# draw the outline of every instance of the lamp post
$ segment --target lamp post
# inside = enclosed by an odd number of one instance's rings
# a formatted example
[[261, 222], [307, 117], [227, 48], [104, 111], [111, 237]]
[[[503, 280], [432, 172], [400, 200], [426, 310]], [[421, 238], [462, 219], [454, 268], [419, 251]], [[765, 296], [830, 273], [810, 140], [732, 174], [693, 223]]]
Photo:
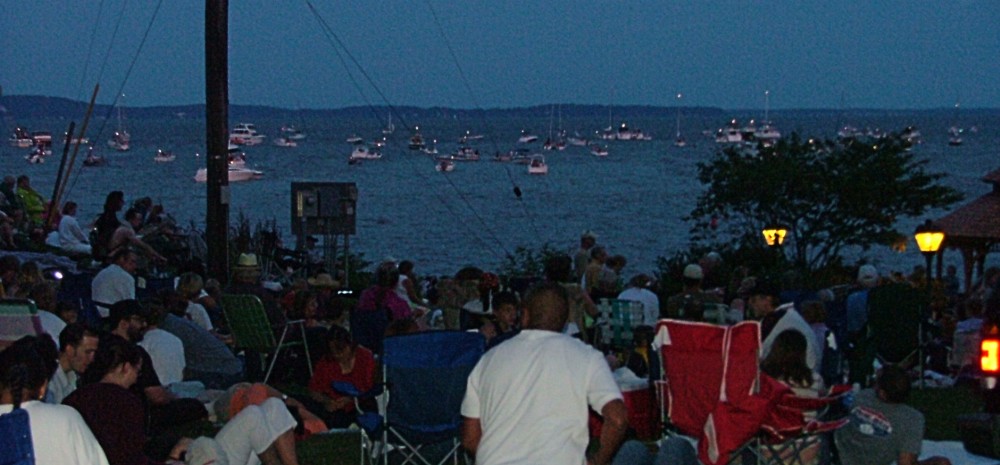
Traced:
[[787, 228], [781, 225], [774, 223], [763, 228], [762, 233], [767, 244], [769, 246], [773, 248], [781, 246], [787, 233]]
[[929, 218], [924, 223], [918, 226], [915, 231], [914, 236], [919, 249], [926, 259], [926, 276], [928, 293], [931, 289], [931, 269], [933, 256], [937, 253], [945, 237], [944, 232], [937, 228]]

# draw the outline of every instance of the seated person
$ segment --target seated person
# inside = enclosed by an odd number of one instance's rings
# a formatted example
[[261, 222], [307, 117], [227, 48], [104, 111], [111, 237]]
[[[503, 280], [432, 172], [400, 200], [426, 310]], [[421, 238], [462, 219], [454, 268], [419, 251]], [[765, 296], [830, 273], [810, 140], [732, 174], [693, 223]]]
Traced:
[[91, 430], [77, 411], [69, 406], [43, 403], [38, 400], [44, 396], [49, 378], [56, 369], [55, 363], [47, 364], [42, 353], [54, 350], [54, 343], [46, 337], [29, 336], [19, 340], [0, 353], [0, 415], [9, 413], [15, 408], [24, 408], [28, 413], [35, 464], [88, 464], [107, 465], [108, 461], [103, 450]]
[[[355, 399], [337, 392], [331, 387], [334, 381], [351, 382], [361, 393], [373, 388], [375, 381], [375, 360], [371, 351], [355, 343], [346, 329], [338, 326], [333, 326], [328, 330], [326, 339], [330, 352], [316, 363], [314, 373], [309, 383], [309, 394], [311, 401], [310, 410], [317, 412], [330, 428], [346, 428], [356, 419]], [[322, 408], [312, 408], [313, 404]]]
[[[800, 332], [788, 329], [778, 334], [774, 341], [771, 350], [761, 364], [761, 370], [776, 380], [789, 387], [798, 397], [819, 397], [823, 390], [823, 381], [819, 374], [811, 370], [806, 363], [807, 342], [806, 337]], [[821, 443], [817, 442], [809, 444], [801, 440], [796, 448], [797, 455], [793, 461], [792, 455], [795, 451], [788, 451], [789, 456], [782, 456], [783, 461], [798, 463], [804, 465], [819, 464]], [[815, 411], [803, 411], [806, 421], [815, 419]]]
[[192, 272], [187, 272], [180, 275], [176, 289], [181, 298], [187, 302], [187, 306], [185, 312], [186, 317], [207, 331], [211, 332], [215, 329], [206, 308], [197, 301], [202, 294], [203, 286], [203, 280], [199, 274]]
[[299, 401], [286, 395], [274, 388], [264, 383], [257, 383], [242, 382], [233, 385], [212, 404], [218, 421], [227, 421], [235, 417], [247, 407], [251, 405], [259, 406], [269, 399], [274, 398], [282, 399], [293, 413], [296, 420], [300, 420], [302, 428], [296, 428], [297, 439], [304, 439], [313, 434], [321, 433], [329, 430], [321, 419], [311, 412]]
[[168, 458], [190, 464], [249, 464], [262, 463], [270, 465], [297, 465], [298, 461], [296, 453], [294, 431], [296, 423], [288, 408], [279, 398], [269, 398], [259, 405], [251, 405], [246, 407], [224, 425], [214, 438], [200, 437], [196, 439], [182, 438], [171, 451]]
[[918, 461], [924, 435], [924, 415], [906, 404], [912, 383], [904, 369], [894, 365], [885, 365], [878, 374], [875, 387], [860, 391], [855, 397], [849, 423], [835, 432], [834, 437], [842, 464], [888, 465], [894, 462], [903, 465], [951, 465], [947, 458], [937, 456]]
[[88, 235], [83, 232], [76, 217], [78, 207], [75, 202], [70, 201], [65, 203], [62, 211], [62, 217], [59, 222], [58, 227], [58, 232], [60, 248], [66, 252], [72, 254], [91, 254], [91, 248]]

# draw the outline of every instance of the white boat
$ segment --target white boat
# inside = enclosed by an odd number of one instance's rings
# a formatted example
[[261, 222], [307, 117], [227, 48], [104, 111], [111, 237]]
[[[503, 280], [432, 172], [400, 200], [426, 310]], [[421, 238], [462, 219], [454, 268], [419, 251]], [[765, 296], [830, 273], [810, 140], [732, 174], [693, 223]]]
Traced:
[[382, 155], [379, 151], [373, 150], [364, 145], [359, 145], [355, 147], [350, 156], [350, 160], [364, 160], [381, 159]]
[[948, 145], [953, 146], [961, 146], [964, 142], [962, 137], [963, 129], [959, 128], [955, 126], [951, 126], [948, 131], [949, 134]]
[[538, 136], [528, 132], [526, 130], [522, 130], [519, 138], [518, 139], [518, 143], [524, 143], [522, 144], [532, 143], [538, 140]]
[[161, 149], [158, 149], [156, 154], [154, 157], [154, 162], [170, 162], [174, 161], [176, 157], [173, 153], [169, 151], [165, 151]]
[[296, 141], [305, 139], [306, 135], [293, 126], [287, 125], [280, 128], [280, 136], [285, 139], [290, 140]]
[[479, 134], [472, 134], [470, 130], [466, 130], [466, 132], [463, 136], [459, 138], [458, 142], [461, 144], [466, 144], [475, 142], [483, 139], [485, 135]]
[[46, 156], [45, 150], [39, 146], [37, 146], [28, 153], [24, 158], [30, 163], [35, 164], [44, 163]]
[[[240, 168], [228, 167], [228, 182], [239, 182], [259, 179], [264, 175], [261, 171], [244, 168]], [[207, 182], [207, 167], [198, 169], [194, 178], [195, 181], [200, 183]]]
[[347, 138], [346, 141], [348, 143], [354, 145], [362, 144], [364, 141], [364, 139], [356, 134], [353, 134]]
[[561, 139], [558, 139], [554, 141], [550, 140], [546, 140], [543, 144], [543, 150], [552, 150], [561, 151], [566, 149], [567, 145], [565, 141]]
[[584, 147], [588, 143], [587, 139], [581, 136], [577, 133], [573, 134], [575, 135], [567, 138], [568, 145], [579, 146]]
[[589, 146], [591, 154], [598, 157], [607, 157], [609, 153], [607, 147], [596, 144], [592, 144]]
[[681, 93], [678, 93], [676, 97], [678, 102], [677, 108], [676, 125], [676, 133], [673, 145], [676, 147], [681, 148], [686, 147], [687, 144], [681, 132], [681, 108], [680, 101], [683, 96]]
[[35, 145], [35, 141], [26, 128], [16, 127], [9, 138], [8, 142], [10, 146], [18, 148], [29, 148]]
[[720, 129], [716, 132], [715, 141], [720, 144], [741, 144], [744, 140], [743, 134], [741, 131], [735, 118], [725, 127]]
[[419, 131], [419, 127], [415, 127], [414, 132], [409, 141], [408, 146], [409, 150], [420, 150], [424, 148], [425, 144], [423, 137]]
[[765, 144], [772, 143], [781, 138], [781, 133], [777, 128], [768, 122], [755, 131], [755, 139], [764, 142]]
[[530, 159], [528, 166], [528, 174], [535, 174], [544, 175], [548, 173], [548, 167], [545, 161], [544, 156], [540, 155], [533, 155]]
[[229, 140], [230, 144], [251, 146], [261, 144], [264, 140], [266, 136], [258, 132], [254, 124], [248, 123], [238, 123], [230, 133], [229, 136]]
[[480, 161], [480, 154], [479, 150], [468, 146], [462, 146], [454, 153], [450, 155], [449, 159], [456, 161]]
[[392, 122], [392, 115], [390, 111], [387, 124], [387, 126], [381, 130], [384, 135], [389, 135], [393, 134], [395, 130], [395, 126]]
[[632, 129], [628, 127], [626, 123], [623, 122], [618, 128], [617, 130], [611, 130], [611, 128], [606, 128], [601, 137], [606, 140], [632, 141], [643, 140], [651, 140], [651, 136], [644, 134], [641, 129]]
[[921, 132], [914, 126], [908, 126], [901, 132], [901, 138], [907, 142], [913, 145], [919, 144], [923, 142]]
[[436, 147], [436, 140], [434, 140], [430, 146], [424, 146], [424, 147], [420, 149], [423, 153], [431, 155], [436, 155], [439, 153], [437, 148]]
[[297, 147], [298, 144], [296, 140], [290, 138], [284, 137], [276, 137], [273, 142], [274, 145], [280, 147]]
[[455, 162], [450, 160], [438, 160], [435, 165], [435, 170], [439, 172], [450, 172], [454, 171], [455, 167]]
[[117, 130], [108, 141], [109, 147], [115, 150], [124, 152], [130, 150], [130, 135], [124, 126], [123, 105], [117, 105]]

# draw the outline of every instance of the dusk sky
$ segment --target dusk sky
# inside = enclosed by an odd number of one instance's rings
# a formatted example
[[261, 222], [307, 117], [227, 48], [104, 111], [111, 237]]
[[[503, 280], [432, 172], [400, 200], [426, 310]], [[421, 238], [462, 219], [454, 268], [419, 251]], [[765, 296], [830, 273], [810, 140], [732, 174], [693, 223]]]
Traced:
[[[960, 102], [963, 108], [1000, 108], [1000, 0], [909, 1], [760, 1], [424, 0], [312, 1], [320, 16], [393, 105], [498, 108], [560, 103], [673, 106], [680, 91], [683, 105], [746, 109], [763, 107], [765, 89], [770, 91], [770, 108], [949, 108]], [[132, 59], [137, 61], [124, 86], [125, 104], [138, 106], [204, 103], [204, 0], [165, 0], [153, 21], [158, 0], [6, 0], [0, 3], [0, 82], [4, 95], [46, 95], [86, 100], [96, 82], [102, 86], [99, 103], [109, 103], [122, 85]], [[322, 25], [305, 0], [230, 0], [230, 102], [296, 108], [326, 108], [385, 103], [349, 61], [360, 92], [350, 79]], [[140, 52], [136, 52], [152, 19], [148, 39]]]

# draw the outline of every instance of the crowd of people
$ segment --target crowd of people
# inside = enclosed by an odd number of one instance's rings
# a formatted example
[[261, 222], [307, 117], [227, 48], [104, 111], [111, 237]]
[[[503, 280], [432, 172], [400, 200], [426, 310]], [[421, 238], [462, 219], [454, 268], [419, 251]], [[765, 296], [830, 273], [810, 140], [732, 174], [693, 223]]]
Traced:
[[[317, 266], [311, 274], [282, 287], [266, 280], [256, 254], [240, 254], [226, 283], [210, 277], [198, 260], [185, 262], [171, 285], [145, 296], [136, 295], [139, 267], [168, 260], [138, 233], [163, 224], [167, 215], [143, 198], [117, 219], [126, 204], [123, 192], [110, 192], [92, 235], [82, 233], [75, 202], [65, 202], [55, 227], [60, 247], [68, 254], [90, 255], [101, 266], [89, 285], [98, 320], [85, 322], [79, 303], [58, 300], [58, 282], [44, 277], [35, 262], [20, 263], [15, 255], [0, 256], [2, 296], [32, 298], [45, 334], [23, 338], [0, 353], [0, 413], [19, 405], [40, 418], [61, 418], [59, 426], [32, 421], [32, 427], [74, 438], [55, 447], [36, 439], [43, 463], [67, 463], [57, 457], [80, 456], [78, 463], [148, 463], [220, 456], [242, 464], [256, 456], [268, 463], [296, 464], [294, 440], [325, 429], [350, 427], [363, 404], [331, 387], [334, 381], [348, 381], [363, 391], [375, 384], [378, 358], [386, 336], [433, 329], [477, 330], [486, 340], [487, 353], [470, 376], [464, 405], [463, 445], [483, 465], [518, 456], [521, 463], [580, 462], [588, 449], [587, 409], [600, 413], [605, 422], [587, 463], [697, 463], [691, 441], [673, 440], [663, 443], [659, 454], [642, 455], [633, 443], [624, 443], [629, 426], [623, 396], [611, 372], [626, 369], [639, 378], [654, 377], [658, 364], [652, 342], [655, 323], [664, 318], [727, 324], [749, 319], [761, 321], [761, 371], [803, 396], [821, 396], [832, 383], [857, 382], [863, 389], [855, 397], [850, 424], [835, 435], [843, 463], [914, 463], [920, 452], [923, 415], [905, 405], [914, 361], [884, 366], [880, 372], [867, 372], [859, 355], [870, 332], [868, 295], [881, 286], [899, 284], [922, 290], [929, 277], [917, 270], [911, 277], [883, 276], [871, 264], [858, 267], [856, 283], [807, 291], [790, 276], [782, 283], [748, 274], [746, 267], [725, 265], [719, 253], [709, 253], [679, 270], [679, 292], [665, 296], [655, 276], [641, 272], [625, 278], [626, 257], [611, 254], [592, 231], [582, 233], [577, 251], [545, 257], [544, 274], [533, 282], [510, 281], [476, 267], [465, 267], [452, 276], [421, 280], [414, 261], [387, 259], [375, 266], [370, 285], [355, 298], [343, 294], [339, 275]], [[302, 323], [312, 366], [294, 349], [278, 363], [281, 381], [304, 386], [309, 394], [291, 397], [260, 383], [265, 369], [258, 353], [239, 347], [229, 329], [222, 294], [257, 295], [276, 335], [291, 321]], [[951, 268], [941, 287], [947, 299], [926, 316], [934, 319], [939, 345], [950, 346], [953, 334], [978, 334], [985, 313], [1000, 311], [995, 293], [1000, 269], [989, 269], [981, 285], [961, 293]], [[0, 247], [13, 246], [23, 225], [45, 224], [45, 210], [26, 178], [2, 183], [4, 227], [0, 229]], [[602, 343], [601, 306], [605, 299], [638, 302], [642, 315], [632, 322], [633, 346], [612, 348]], [[169, 433], [174, 426], [210, 418], [226, 422], [214, 438], [179, 438]], [[960, 355], [945, 358], [941, 369], [955, 375], [975, 360]], [[858, 452], [873, 447], [890, 451], [876, 457]], [[947, 459], [935, 458], [920, 463], [945, 465]], [[205, 392], [215, 395], [206, 409]]]

